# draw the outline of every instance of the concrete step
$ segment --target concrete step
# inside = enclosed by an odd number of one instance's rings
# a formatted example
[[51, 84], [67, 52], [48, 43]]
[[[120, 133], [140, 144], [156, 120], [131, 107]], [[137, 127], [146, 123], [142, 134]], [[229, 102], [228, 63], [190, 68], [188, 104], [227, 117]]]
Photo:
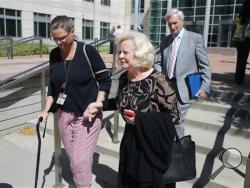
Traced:
[[214, 111], [218, 112], [225, 113], [232, 107], [230, 104], [221, 102], [218, 102], [207, 99], [208, 100], [197, 101], [193, 103], [191, 107], [197, 109], [199, 109], [209, 111]]
[[[187, 188], [191, 188], [196, 181], [203, 185], [204, 183], [205, 182], [199, 180], [201, 174], [204, 176], [204, 172], [202, 173], [202, 171], [204, 166], [204, 164], [208, 170], [210, 168], [211, 172], [210, 174], [218, 168], [221, 164], [220, 160], [219, 162], [217, 155], [215, 158], [214, 163], [205, 163], [207, 155], [213, 146], [207, 146], [206, 148], [199, 145], [201, 143], [200, 142], [196, 140], [196, 129], [193, 133], [189, 128], [186, 133], [190, 133], [195, 134], [192, 138], [196, 141], [197, 147], [196, 157], [197, 173], [197, 177], [194, 179], [189, 181], [181, 182], [177, 183], [177, 188], [183, 188], [183, 187]], [[244, 182], [243, 178], [239, 177], [233, 170], [228, 169], [224, 169], [214, 180], [206, 183], [203, 187], [214, 188], [224, 188], [228, 187], [237, 188], [243, 187]], [[110, 137], [110, 134], [112, 134], [112, 130], [104, 128], [103, 128], [100, 134], [100, 135], [97, 146], [97, 151], [102, 154], [109, 155], [116, 157], [118, 160], [119, 156], [119, 149], [120, 143], [116, 144], [112, 143], [112, 137]], [[123, 134], [122, 130], [124, 130], [124, 127], [120, 127], [119, 136], [119, 140], [121, 140]], [[245, 173], [245, 160], [241, 166], [240, 165], [240, 170]], [[207, 172], [207, 171], [205, 170], [206, 171], [205, 176]], [[199, 131], [198, 136], [200, 133]], [[226, 180], [229, 179], [230, 181]]]
[[[234, 104], [234, 105], [226, 103], [215, 101], [207, 100], [203, 100], [205, 101], [201, 101], [195, 102], [193, 103], [191, 108], [193, 109], [197, 109], [201, 110], [208, 111], [225, 114], [228, 117], [232, 117], [235, 125], [239, 126], [237, 127], [248, 128], [242, 125], [247, 124], [250, 120], [250, 104], [246, 103], [242, 104], [243, 105], [238, 104]], [[241, 126], [239, 125], [242, 124]]]
[[235, 148], [239, 150], [242, 154], [243, 158], [243, 163], [246, 163], [247, 158], [250, 151], [249, 148], [250, 143], [249, 138], [245, 138], [234, 136], [227, 134], [222, 131], [218, 133], [217, 133], [213, 131], [198, 129], [191, 126], [187, 124], [186, 129], [185, 128], [186, 134], [191, 134], [193, 139], [196, 143], [197, 148], [197, 152], [206, 155], [213, 149], [219, 150], [220, 152], [220, 148], [226, 148], [224, 149], [231, 148]]
[[250, 92], [246, 92], [244, 89], [240, 88], [233, 88], [225, 86], [217, 86], [213, 85], [212, 87], [212, 91], [209, 98], [212, 100], [219, 101], [227, 102], [230, 103], [249, 104], [250, 102]]
[[[198, 108], [192, 108], [188, 116], [187, 121], [186, 133], [191, 134], [193, 139], [196, 143], [196, 149], [197, 177], [193, 180], [177, 183], [177, 188], [191, 188], [194, 184], [201, 187], [214, 188], [214, 187], [223, 188], [237, 188], [243, 187], [244, 179], [237, 174], [232, 170], [228, 169], [224, 169], [213, 181], [206, 178], [219, 167], [222, 163], [218, 160], [218, 156], [211, 156], [216, 159], [206, 158], [208, 153], [212, 150], [218, 131], [222, 126], [225, 119], [224, 118], [225, 114], [211, 111], [202, 110]], [[113, 186], [115, 185], [119, 158], [119, 153], [120, 141], [116, 144], [112, 142], [113, 128], [113, 121], [112, 110], [104, 113], [104, 117], [109, 117], [105, 121], [97, 143], [96, 153], [100, 155], [103, 160], [103, 164], [109, 173], [107, 173], [101, 178], [104, 183]], [[243, 163], [240, 167], [241, 172], [245, 172], [246, 157], [248, 154], [248, 145], [249, 131], [238, 131], [234, 126], [224, 136], [220, 133], [215, 144], [218, 146], [223, 143], [223, 148], [234, 147], [240, 150], [244, 156]], [[119, 132], [118, 139], [121, 140], [125, 124], [120, 115], [119, 122]], [[48, 122], [47, 134], [52, 136], [53, 131], [53, 127], [49, 125], [53, 119], [50, 116], [50, 122]], [[226, 108], [222, 105], [218, 105], [219, 108]], [[202, 114], [199, 116], [196, 114]], [[109, 174], [111, 172], [111, 178]]]
[[244, 120], [239, 121], [238, 119], [228, 114], [230, 114], [230, 112], [225, 114], [225, 113], [217, 111], [212, 111], [202, 110], [198, 108], [192, 107], [188, 112], [186, 119], [186, 123], [195, 128], [205, 131], [212, 131], [217, 132], [224, 127], [224, 129], [229, 129], [227, 133], [228, 134], [232, 136], [241, 137], [247, 139], [250, 137], [250, 121]]

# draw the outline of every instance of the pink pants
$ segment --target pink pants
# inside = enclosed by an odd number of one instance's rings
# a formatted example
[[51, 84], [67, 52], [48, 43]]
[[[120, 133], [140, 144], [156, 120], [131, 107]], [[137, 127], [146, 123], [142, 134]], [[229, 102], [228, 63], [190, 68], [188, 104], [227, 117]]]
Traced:
[[70, 161], [70, 164], [73, 175], [74, 181], [77, 186], [87, 186], [91, 184], [92, 176], [92, 171], [93, 155], [96, 147], [97, 141], [101, 128], [102, 115], [100, 114], [90, 122], [86, 119], [80, 119], [80, 120], [75, 117], [73, 113], [61, 111], [59, 114], [59, 130], [62, 141], [65, 149]]

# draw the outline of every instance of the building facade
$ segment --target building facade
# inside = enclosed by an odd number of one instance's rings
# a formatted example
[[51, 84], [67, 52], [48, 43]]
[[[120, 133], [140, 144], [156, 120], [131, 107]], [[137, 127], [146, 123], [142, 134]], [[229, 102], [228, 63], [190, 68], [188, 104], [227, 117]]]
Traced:
[[[211, 0], [210, 19], [209, 25], [208, 42], [208, 47], [230, 47], [231, 43], [232, 33], [232, 26], [235, 15], [240, 9], [244, 0]], [[205, 21], [206, 0], [172, 0], [172, 7], [182, 10], [185, 16], [185, 27], [189, 30], [203, 34], [203, 30]], [[149, 8], [149, 36], [154, 45], [159, 45], [161, 40], [166, 34], [166, 27], [165, 15], [167, 11], [167, 0], [151, 0]]]
[[79, 40], [92, 41], [96, 38], [104, 38], [108, 36], [111, 27], [119, 24], [125, 31], [130, 30], [131, 0], [73, 0], [69, 1], [61, 0], [0, 0], [0, 37], [7, 36], [18, 38], [23, 38], [33, 36], [41, 36], [45, 42], [50, 42], [50, 36], [49, 29], [51, 20], [58, 15], [66, 15], [73, 19], [74, 22], [76, 35]]

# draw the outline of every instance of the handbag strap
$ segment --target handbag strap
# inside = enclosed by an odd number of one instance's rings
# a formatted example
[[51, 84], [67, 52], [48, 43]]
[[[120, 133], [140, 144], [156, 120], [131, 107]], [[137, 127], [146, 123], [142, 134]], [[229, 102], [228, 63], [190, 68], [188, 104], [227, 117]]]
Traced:
[[[175, 129], [174, 133], [175, 131], [175, 136], [176, 142], [180, 145], [182, 154], [184, 155], [182, 156], [186, 156], [186, 152], [185, 152], [180, 139], [175, 128], [173, 129]], [[189, 166], [189, 167], [193, 167], [192, 166], [190, 162], [190, 160], [185, 157], [184, 158], [184, 159]]]
[[177, 133], [176, 128], [174, 128], [175, 136], [176, 142], [180, 144], [181, 146], [181, 141]]
[[83, 46], [83, 51], [87, 61], [88, 65], [89, 65], [90, 69], [92, 75], [95, 80], [97, 87], [98, 88], [99, 88], [99, 84], [97, 80], [96, 79], [96, 75], [107, 71], [109, 72], [110, 71], [106, 69], [98, 71], [94, 73], [91, 62], [90, 61], [86, 51], [86, 44], [87, 46], [86, 42]]

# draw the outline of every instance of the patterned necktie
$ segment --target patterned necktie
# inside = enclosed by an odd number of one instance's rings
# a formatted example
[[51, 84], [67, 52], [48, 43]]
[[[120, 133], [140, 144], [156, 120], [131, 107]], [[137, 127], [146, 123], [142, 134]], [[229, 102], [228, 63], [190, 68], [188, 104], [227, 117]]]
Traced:
[[175, 37], [171, 45], [170, 54], [170, 56], [167, 69], [169, 79], [173, 78], [174, 70], [175, 65], [177, 56], [177, 47], [178, 37]]

